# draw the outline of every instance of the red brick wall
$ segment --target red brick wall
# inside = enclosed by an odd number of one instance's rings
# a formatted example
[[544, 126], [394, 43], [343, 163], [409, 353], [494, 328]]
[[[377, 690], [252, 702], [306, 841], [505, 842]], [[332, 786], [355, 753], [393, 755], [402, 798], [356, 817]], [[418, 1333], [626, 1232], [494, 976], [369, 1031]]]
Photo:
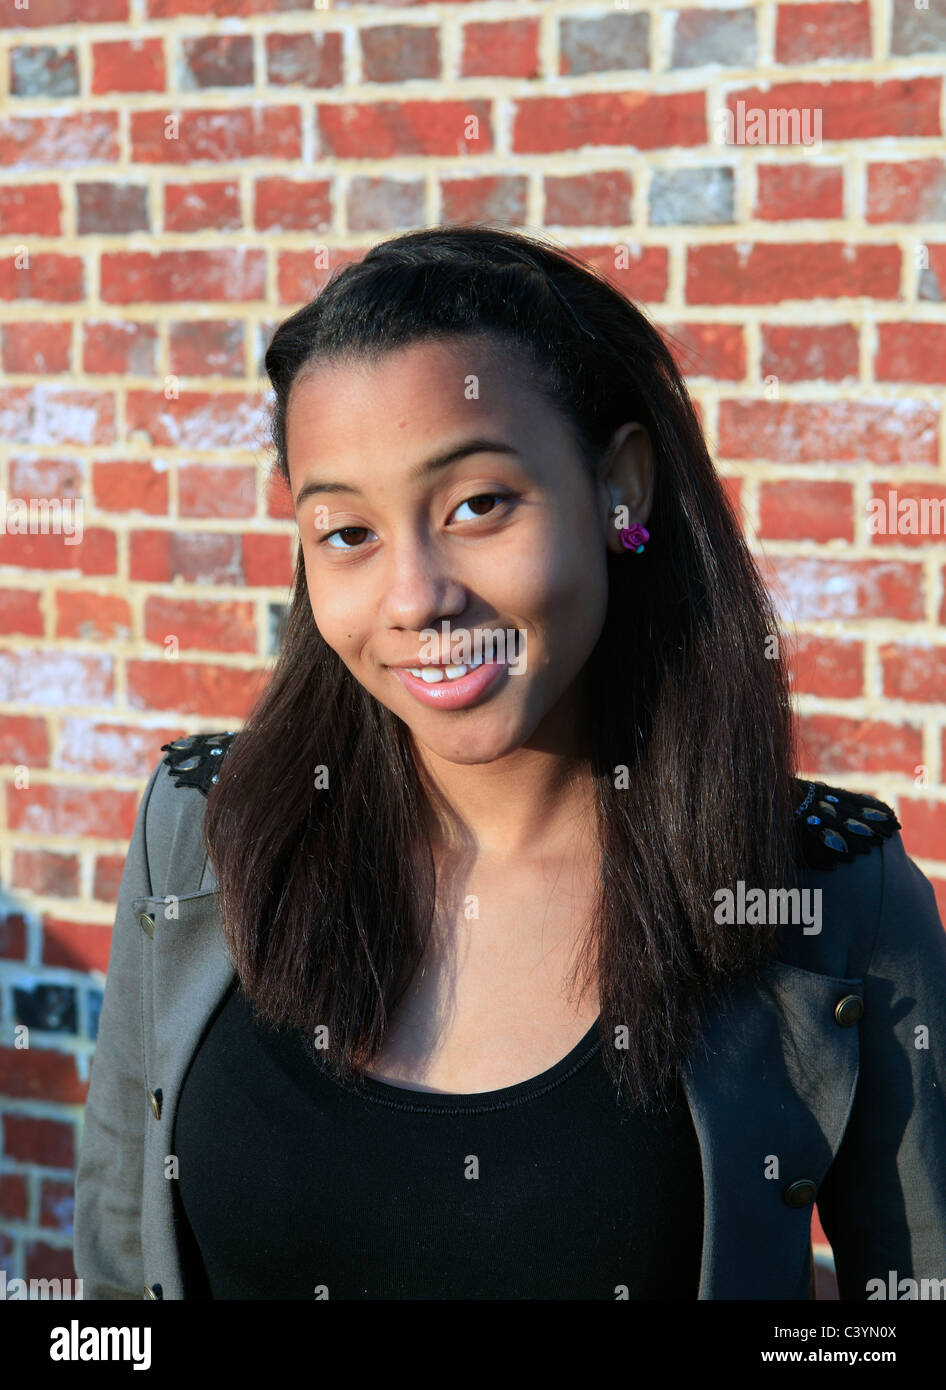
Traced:
[[[267, 668], [292, 568], [295, 529], [284, 496], [268, 486], [262, 357], [273, 324], [315, 293], [334, 267], [398, 228], [479, 218], [554, 233], [608, 274], [671, 332], [715, 455], [797, 642], [797, 696], [807, 772], [873, 791], [896, 805], [911, 853], [934, 882], [946, 917], [946, 549], [942, 535], [869, 533], [869, 498], [946, 499], [946, 315], [946, 160], [943, 146], [945, 11], [903, 0], [701, 6], [507, 3], [233, 0], [12, 0], [0, 9], [0, 403], [0, 481], [6, 498], [82, 499], [85, 536], [77, 546], [54, 534], [0, 535], [0, 876], [9, 902], [0, 935], [0, 1261], [10, 1274], [70, 1274], [70, 1182], [117, 886], [139, 794], [162, 743], [184, 731], [237, 726]], [[718, 141], [718, 119], [744, 108], [788, 108], [821, 118], [820, 148]], [[32, 1018], [29, 1051], [13, 1048], [13, 1023]]]

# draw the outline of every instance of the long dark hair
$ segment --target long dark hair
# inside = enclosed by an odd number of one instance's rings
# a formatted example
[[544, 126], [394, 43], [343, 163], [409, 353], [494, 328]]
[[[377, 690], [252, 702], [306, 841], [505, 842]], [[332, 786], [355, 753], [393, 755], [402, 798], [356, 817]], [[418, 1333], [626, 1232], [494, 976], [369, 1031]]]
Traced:
[[[734, 927], [716, 921], [714, 894], [739, 882], [767, 891], [793, 883], [792, 821], [795, 750], [790, 687], [771, 602], [706, 446], [694, 407], [665, 340], [641, 310], [580, 259], [538, 239], [481, 224], [433, 227], [388, 239], [331, 277], [317, 297], [278, 326], [264, 361], [275, 395], [271, 421], [276, 471], [287, 484], [286, 415], [290, 390], [301, 370], [342, 358], [372, 361], [406, 343], [477, 334], [529, 362], [541, 390], [572, 425], [583, 459], [593, 461], [625, 420], [641, 421], [653, 442], [655, 477], [649, 545], [634, 558], [608, 554], [609, 597], [604, 628], [581, 677], [601, 849], [600, 895], [581, 968], [597, 972], [604, 1060], [623, 1099], [644, 1106], [666, 1100], [666, 1089], [699, 1036], [702, 1009], [727, 981], [758, 977], [777, 940], [777, 924]], [[242, 989], [268, 1024], [328, 1039], [325, 1061], [339, 1077], [356, 1083], [381, 1048], [389, 1020], [419, 967], [431, 937], [436, 886], [432, 851], [423, 834], [426, 800], [404, 723], [358, 683], [314, 625], [300, 546], [282, 645], [271, 676], [232, 745], [208, 798], [204, 837], [219, 884], [221, 918]]]

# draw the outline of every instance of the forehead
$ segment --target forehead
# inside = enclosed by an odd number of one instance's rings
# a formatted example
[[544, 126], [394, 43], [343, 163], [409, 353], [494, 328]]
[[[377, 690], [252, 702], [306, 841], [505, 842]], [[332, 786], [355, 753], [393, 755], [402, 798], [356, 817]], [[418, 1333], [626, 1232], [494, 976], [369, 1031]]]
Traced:
[[393, 441], [410, 439], [411, 462], [418, 447], [468, 427], [481, 431], [486, 422], [507, 436], [526, 434], [543, 426], [543, 417], [554, 415], [544, 397], [530, 384], [528, 370], [519, 358], [501, 345], [473, 337], [412, 344], [391, 350], [372, 363], [337, 359], [303, 371], [293, 384], [287, 409], [286, 438], [290, 470], [299, 469], [317, 458], [327, 461], [351, 451], [362, 457], [372, 448], [390, 449]]

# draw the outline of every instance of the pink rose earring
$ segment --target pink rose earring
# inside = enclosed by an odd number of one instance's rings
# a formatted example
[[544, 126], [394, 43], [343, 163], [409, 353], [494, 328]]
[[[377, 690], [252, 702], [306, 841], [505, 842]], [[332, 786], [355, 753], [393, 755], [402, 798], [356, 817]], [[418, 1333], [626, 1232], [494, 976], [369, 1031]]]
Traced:
[[650, 533], [643, 525], [636, 523], [628, 528], [622, 528], [620, 532], [620, 538], [623, 546], [637, 554], [642, 552], [646, 543], [650, 538]]

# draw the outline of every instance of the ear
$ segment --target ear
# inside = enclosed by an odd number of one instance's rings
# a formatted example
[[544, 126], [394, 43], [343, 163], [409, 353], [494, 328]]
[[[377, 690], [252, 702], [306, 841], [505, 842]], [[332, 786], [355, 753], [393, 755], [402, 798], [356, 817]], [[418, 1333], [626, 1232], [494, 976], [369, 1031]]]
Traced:
[[654, 464], [652, 444], [647, 429], [638, 422], [626, 422], [618, 428], [604, 453], [598, 484], [607, 547], [615, 553], [626, 553], [620, 539], [620, 529], [637, 523], [645, 525], [651, 512], [653, 498]]

